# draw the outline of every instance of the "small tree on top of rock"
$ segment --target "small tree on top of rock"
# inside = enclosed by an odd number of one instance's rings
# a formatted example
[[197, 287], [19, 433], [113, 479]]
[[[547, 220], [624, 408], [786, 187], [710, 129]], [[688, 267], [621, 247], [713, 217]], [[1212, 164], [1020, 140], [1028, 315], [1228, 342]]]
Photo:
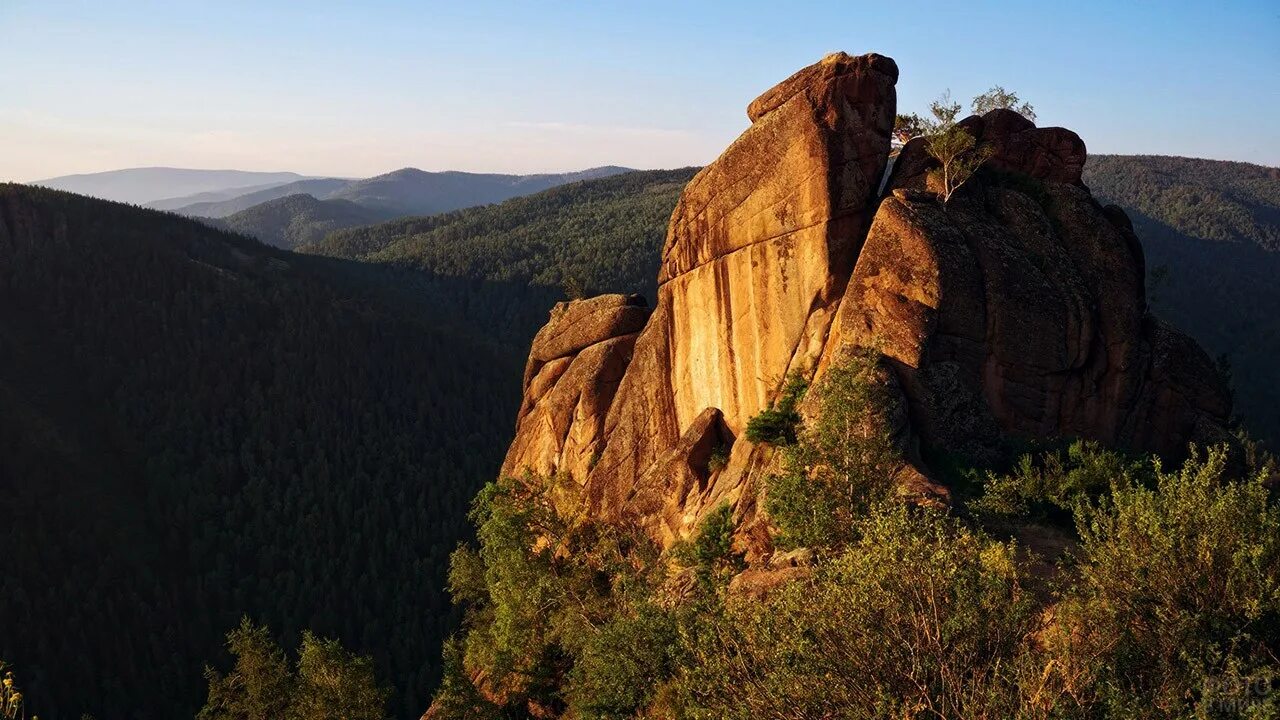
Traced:
[[939, 167], [931, 171], [931, 175], [937, 178], [942, 189], [941, 194], [944, 201], [949, 201], [954, 191], [970, 178], [980, 165], [990, 158], [992, 151], [988, 145], [977, 145], [975, 138], [956, 122], [962, 106], [953, 100], [948, 92], [929, 105], [933, 119], [924, 121], [927, 129], [925, 148], [929, 155], [939, 162]]
[[996, 109], [1007, 109], [1012, 110], [1022, 115], [1030, 121], [1035, 122], [1036, 116], [1034, 108], [1030, 103], [1022, 101], [1016, 93], [1006, 91], [1003, 87], [996, 85], [984, 93], [974, 97], [971, 107], [973, 112], [980, 115]]
[[925, 122], [915, 113], [909, 114], [896, 114], [893, 132], [893, 141], [899, 145], [904, 145], [913, 138], [925, 134]]

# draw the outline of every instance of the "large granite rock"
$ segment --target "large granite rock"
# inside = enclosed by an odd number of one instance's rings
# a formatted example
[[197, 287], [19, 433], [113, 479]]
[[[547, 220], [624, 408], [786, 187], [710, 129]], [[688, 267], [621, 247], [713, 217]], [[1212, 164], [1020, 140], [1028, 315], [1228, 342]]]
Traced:
[[764, 479], [778, 467], [778, 452], [742, 439], [748, 420], [774, 401], [789, 371], [817, 380], [844, 354], [875, 346], [885, 357], [882, 378], [895, 403], [891, 429], [904, 463], [891, 475], [905, 496], [937, 503], [948, 499], [922, 460], [931, 448], [981, 461], [993, 457], [1008, 437], [1077, 436], [1174, 455], [1190, 441], [1220, 440], [1231, 405], [1211, 363], [1194, 342], [1146, 314], [1143, 250], [1122, 210], [1098, 204], [1079, 180], [1086, 150], [1078, 135], [1062, 128], [1038, 128], [1018, 114], [1002, 109], [961, 121], [964, 128], [995, 151], [985, 167], [944, 205], [930, 189], [931, 161], [919, 139], [907, 144], [885, 180], [895, 100], [896, 65], [885, 56], [836, 53], [790, 77], [749, 105], [750, 128], [687, 186], [674, 212], [662, 255], [657, 303], [651, 316], [635, 299], [613, 296], [559, 306], [531, 350], [517, 434], [503, 471], [567, 472], [580, 481], [597, 517], [636, 520], [665, 545], [688, 535], [707, 512], [726, 502], [736, 509], [740, 545], [752, 562], [771, 556], [769, 520], [758, 510]]
[[905, 148], [889, 184], [892, 195], [882, 202], [841, 305], [827, 348], [876, 345], [895, 363], [911, 404], [914, 429], [929, 446], [980, 459], [994, 452], [1001, 436], [1079, 436], [1127, 447], [1176, 455], [1189, 440], [1218, 440], [1230, 409], [1229, 399], [1206, 355], [1190, 340], [1146, 315], [1143, 250], [1122, 210], [1099, 205], [1078, 181], [1084, 160], [1083, 144], [1072, 132], [1058, 128], [1039, 129], [1014, 112], [999, 110], [963, 122], [983, 141], [995, 144], [993, 159], [944, 206], [934, 194], [918, 190], [931, 163]]

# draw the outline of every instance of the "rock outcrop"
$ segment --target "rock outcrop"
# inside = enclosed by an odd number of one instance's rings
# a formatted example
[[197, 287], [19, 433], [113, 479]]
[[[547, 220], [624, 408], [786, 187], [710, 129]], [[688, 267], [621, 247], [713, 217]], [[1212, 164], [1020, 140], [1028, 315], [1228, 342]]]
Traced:
[[523, 400], [517, 419], [517, 431], [502, 468], [503, 475], [515, 475], [527, 471], [542, 475], [567, 473], [582, 483], [600, 453], [605, 417], [631, 358], [636, 339], [650, 313], [642, 296], [606, 295], [584, 300], [559, 303], [553, 308], [550, 320], [535, 336], [524, 373]]
[[743, 542], [760, 557], [769, 547], [767, 523], [757, 517], [758, 491], [773, 454], [742, 439], [747, 421], [774, 401], [789, 371], [814, 378], [855, 348], [876, 347], [893, 375], [885, 386], [901, 401], [902, 484], [946, 500], [917, 449], [924, 447], [983, 460], [1009, 436], [1078, 436], [1160, 453], [1178, 453], [1189, 440], [1217, 440], [1230, 410], [1229, 400], [1203, 350], [1146, 313], [1143, 250], [1122, 210], [1097, 204], [1080, 180], [1087, 153], [1078, 135], [1063, 128], [1039, 128], [1010, 110], [965, 119], [961, 125], [994, 152], [980, 172], [944, 204], [930, 186], [931, 161], [919, 139], [903, 147], [886, 182], [898, 67], [888, 57], [837, 53], [799, 72], [750, 103], [751, 127], [688, 185], [673, 214], [662, 256], [656, 307], [649, 316], [633, 300], [612, 296], [558, 306], [531, 351], [518, 432], [503, 471], [567, 472], [584, 484], [585, 494], [598, 516], [636, 518], [665, 544], [687, 535], [706, 511], [725, 501], [737, 508]]

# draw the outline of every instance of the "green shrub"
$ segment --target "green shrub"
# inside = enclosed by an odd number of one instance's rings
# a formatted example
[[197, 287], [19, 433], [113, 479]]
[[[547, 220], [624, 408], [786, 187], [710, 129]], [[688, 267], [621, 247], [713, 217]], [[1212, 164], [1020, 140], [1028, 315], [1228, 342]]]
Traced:
[[1113, 484], [1125, 484], [1145, 474], [1144, 465], [1134, 461], [1118, 451], [1105, 448], [1095, 441], [1076, 440], [1063, 451], [1046, 452], [1034, 458], [1031, 454], [1022, 455], [1013, 470], [1007, 474], [988, 473], [983, 484], [983, 495], [970, 505], [979, 513], [1002, 519], [1060, 517], [1069, 519], [1074, 508], [1082, 501], [1095, 499], [1109, 491]]
[[744, 566], [741, 556], [733, 550], [733, 534], [736, 527], [731, 506], [725, 503], [712, 510], [703, 519], [691, 540], [678, 543], [670, 550], [671, 557], [684, 566], [693, 570], [702, 591], [715, 592], [723, 589], [734, 574], [741, 571]]
[[[445, 661], [452, 669], [437, 695], [438, 709], [445, 718], [464, 718], [491, 713], [518, 713], [530, 703], [564, 711], [566, 675], [586, 653], [602, 654], [599, 635], [610, 623], [631, 613], [636, 604], [649, 597], [662, 572], [654, 544], [636, 529], [623, 524], [603, 525], [581, 511], [576, 484], [566, 477], [528, 478], [504, 478], [485, 487], [477, 497], [470, 517], [477, 526], [478, 549], [460, 548], [452, 555], [449, 582], [455, 601], [465, 605], [465, 636], [447, 651]], [[484, 693], [472, 685], [472, 677], [484, 677]], [[584, 682], [604, 683], [597, 675], [586, 675]]]
[[712, 449], [708, 457], [707, 466], [708, 472], [712, 473], [717, 472], [725, 468], [728, 464], [731, 447], [723, 443], [718, 443]]
[[1280, 511], [1259, 478], [1241, 483], [1224, 479], [1227, 451], [1219, 447], [1203, 455], [1195, 452], [1178, 472], [1166, 473], [1155, 462], [1155, 489], [1120, 480], [1110, 498], [1081, 506], [1076, 519], [1081, 540], [1077, 553], [1078, 569], [1058, 610], [1062, 621], [1056, 639], [1058, 678], [1067, 692], [1116, 717], [1240, 716], [1216, 712], [1238, 701], [1261, 717], [1280, 710], [1280, 697], [1230, 697], [1233, 689], [1280, 683]]
[[749, 420], [745, 433], [748, 440], [754, 443], [765, 443], [777, 445], [787, 445], [795, 443], [797, 430], [801, 420], [797, 406], [807, 390], [808, 382], [800, 373], [794, 372], [789, 375], [778, 400], [772, 407], [764, 410]]
[[785, 452], [786, 473], [768, 479], [765, 502], [766, 511], [778, 530], [776, 539], [781, 547], [815, 546], [837, 546], [853, 541], [856, 522], [872, 504], [884, 498], [892, 486], [892, 474], [901, 460], [888, 429], [892, 405], [888, 381], [881, 367], [879, 355], [873, 350], [864, 350], [830, 366], [813, 391], [816, 397], [815, 417]]
[[875, 510], [859, 523], [859, 541], [820, 567], [814, 580], [786, 585], [759, 602], [731, 602], [723, 616], [706, 622], [690, 635], [689, 661], [673, 685], [678, 704], [689, 718], [804, 718], [1011, 717], [1019, 701], [1016, 670], [1024, 660], [1024, 638], [1038, 626], [1037, 607], [1021, 587], [1014, 547], [990, 539], [940, 515], [895, 507]]
[[645, 603], [634, 612], [621, 614], [594, 633], [577, 656], [568, 677], [566, 693], [570, 705], [581, 718], [606, 720], [632, 718], [651, 701], [660, 682], [671, 676], [679, 665], [681, 648], [679, 629], [671, 614], [653, 605]]

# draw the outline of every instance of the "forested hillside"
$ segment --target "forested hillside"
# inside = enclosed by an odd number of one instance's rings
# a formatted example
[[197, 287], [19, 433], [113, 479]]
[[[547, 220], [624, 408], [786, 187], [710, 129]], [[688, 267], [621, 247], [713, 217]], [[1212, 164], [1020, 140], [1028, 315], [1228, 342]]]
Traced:
[[651, 299], [656, 281], [657, 260], [674, 203], [696, 168], [644, 171], [570, 184], [499, 204], [423, 218], [409, 218], [333, 233], [322, 241], [299, 248], [304, 252], [408, 266], [441, 275], [577, 288], [584, 293], [611, 292], [646, 292]]
[[430, 172], [412, 168], [405, 168], [381, 175], [356, 181], [326, 197], [344, 199], [394, 215], [425, 215], [502, 201], [514, 197], [526, 195], [571, 182], [605, 177], [626, 172], [626, 168], [607, 166], [572, 173], [521, 175], [471, 173], [454, 171]]
[[451, 621], [443, 583], [446, 558], [464, 533], [465, 507], [481, 482], [494, 475], [511, 431], [527, 342], [555, 295], [518, 286], [448, 280], [331, 259], [293, 255], [171, 215], [17, 184], [0, 186], [0, 418], [0, 545], [2, 549], [0, 655], [20, 669], [28, 706], [43, 718], [191, 717], [203, 699], [205, 663], [224, 665], [223, 635], [245, 615], [269, 625], [289, 647], [308, 628], [375, 658], [379, 675], [395, 684], [392, 709], [398, 717], [416, 717], [438, 674], [440, 638]]
[[282, 248], [293, 248], [303, 244], [320, 240], [331, 231], [375, 223], [388, 218], [384, 212], [364, 207], [347, 200], [319, 200], [309, 194], [299, 193], [260, 203], [219, 220], [210, 220], [210, 224], [253, 237], [265, 243]]
[[1280, 169], [1240, 163], [1176, 157], [1091, 155], [1083, 179], [1100, 199], [1126, 208], [1146, 252], [1152, 307], [1156, 313], [1194, 336], [1212, 353], [1226, 359], [1233, 376], [1237, 412], [1253, 432], [1280, 448], [1280, 376], [1274, 359], [1280, 355], [1280, 282]]
[[182, 198], [148, 204], [148, 207], [173, 211], [183, 215], [211, 218], [223, 218], [280, 198], [298, 194], [306, 194], [316, 198], [325, 198], [355, 181], [338, 178], [312, 178], [236, 194], [226, 197], [211, 198], [207, 200], [197, 200], [197, 196], [190, 196], [187, 202], [181, 202]]

